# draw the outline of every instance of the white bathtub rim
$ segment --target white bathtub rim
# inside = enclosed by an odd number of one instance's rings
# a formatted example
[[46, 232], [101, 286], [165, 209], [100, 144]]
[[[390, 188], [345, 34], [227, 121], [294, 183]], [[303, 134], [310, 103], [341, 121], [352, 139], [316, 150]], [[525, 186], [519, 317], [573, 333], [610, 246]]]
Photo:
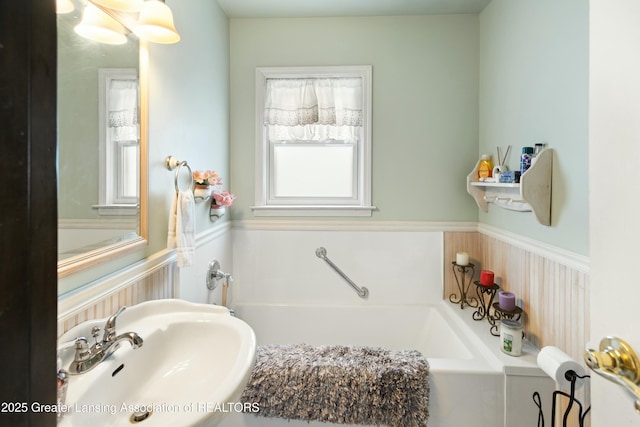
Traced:
[[[445, 372], [454, 371], [463, 374], [469, 373], [493, 375], [504, 372], [504, 367], [491, 351], [487, 347], [487, 343], [482, 342], [455, 313], [449, 310], [450, 303], [443, 301], [430, 304], [421, 303], [411, 304], [374, 304], [368, 305], [338, 304], [280, 303], [260, 303], [256, 302], [238, 303], [231, 307], [236, 309], [241, 319], [241, 311], [252, 307], [269, 308], [277, 309], [282, 308], [337, 309], [351, 309], [355, 310], [370, 309], [433, 309], [439, 313], [458, 336], [466, 340], [465, 344], [472, 353], [473, 358], [450, 358], [426, 357], [430, 364], [430, 372]], [[475, 309], [467, 308], [464, 312], [470, 316]]]
[[486, 320], [474, 321], [471, 314], [476, 310], [470, 306], [462, 310], [458, 305], [452, 304], [445, 300], [434, 303], [428, 303], [419, 302], [411, 304], [397, 303], [388, 304], [359, 302], [358, 304], [348, 303], [331, 304], [321, 303], [306, 303], [238, 302], [234, 307], [241, 308], [259, 307], [274, 308], [308, 308], [312, 309], [325, 308], [329, 310], [333, 308], [358, 310], [379, 308], [384, 309], [434, 309], [440, 312], [450, 322], [449, 326], [467, 340], [467, 344], [474, 352], [475, 359], [451, 359], [431, 357], [427, 358], [431, 366], [431, 371], [436, 372], [453, 371], [463, 373], [484, 374], [491, 375], [497, 372], [507, 375], [534, 376], [543, 376], [547, 375], [538, 367], [536, 359], [539, 349], [526, 340], [523, 340], [523, 354], [519, 357], [512, 357], [499, 350], [499, 338], [490, 334], [490, 324]]
[[482, 347], [483, 350], [490, 353], [489, 358], [497, 363], [497, 364], [503, 371], [505, 375], [530, 376], [548, 376], [537, 364], [537, 356], [540, 350], [527, 340], [523, 340], [522, 355], [517, 357], [507, 355], [499, 349], [500, 338], [490, 334], [490, 324], [486, 320], [480, 321], [475, 321], [464, 313], [456, 306], [449, 304], [444, 304], [443, 310], [447, 311], [452, 314], [452, 318], [466, 325], [472, 332], [473, 337], [481, 342], [489, 343]]

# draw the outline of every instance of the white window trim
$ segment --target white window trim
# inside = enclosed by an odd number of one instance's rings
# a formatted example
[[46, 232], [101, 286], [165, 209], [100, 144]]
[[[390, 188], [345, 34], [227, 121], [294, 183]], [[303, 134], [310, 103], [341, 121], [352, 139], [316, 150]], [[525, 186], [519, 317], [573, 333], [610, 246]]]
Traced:
[[[264, 67], [256, 68], [255, 81], [256, 98], [255, 111], [255, 128], [256, 144], [255, 167], [255, 206], [251, 207], [255, 216], [371, 216], [376, 207], [371, 205], [372, 163], [371, 142], [372, 106], [372, 66], [333, 66], [311, 67]], [[277, 78], [293, 78], [317, 78], [340, 77], [363, 78], [363, 114], [365, 121], [363, 129], [363, 140], [359, 145], [358, 166], [357, 193], [360, 199], [357, 204], [337, 205], [270, 205], [268, 198], [269, 172], [268, 163], [270, 146], [266, 142], [264, 122], [265, 92], [267, 80]]]
[[107, 122], [108, 118], [107, 108], [108, 102], [108, 90], [111, 80], [124, 78], [138, 81], [138, 73], [136, 68], [98, 68], [99, 82], [98, 102], [99, 110], [99, 136], [98, 140], [99, 148], [99, 181], [98, 204], [92, 206], [102, 216], [123, 216], [138, 215], [139, 202], [130, 203], [117, 201], [118, 190], [115, 186], [113, 175], [119, 174], [120, 164], [114, 146], [109, 144], [107, 136], [108, 128]]

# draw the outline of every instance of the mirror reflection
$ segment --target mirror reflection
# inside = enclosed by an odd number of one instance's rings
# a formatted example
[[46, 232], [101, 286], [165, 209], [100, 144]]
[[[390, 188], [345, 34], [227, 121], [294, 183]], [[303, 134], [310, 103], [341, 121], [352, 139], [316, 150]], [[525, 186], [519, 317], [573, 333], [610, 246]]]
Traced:
[[141, 231], [140, 164], [141, 137], [139, 68], [139, 42], [129, 34], [126, 43], [118, 45], [103, 44], [83, 38], [73, 30], [82, 19], [82, 7], [76, 7], [72, 12], [58, 15], [58, 243], [59, 277], [62, 265], [71, 270], [78, 269], [73, 264], [77, 259], [86, 267], [88, 257], [108, 255], [110, 248], [121, 249], [130, 242], [138, 242], [145, 237]]

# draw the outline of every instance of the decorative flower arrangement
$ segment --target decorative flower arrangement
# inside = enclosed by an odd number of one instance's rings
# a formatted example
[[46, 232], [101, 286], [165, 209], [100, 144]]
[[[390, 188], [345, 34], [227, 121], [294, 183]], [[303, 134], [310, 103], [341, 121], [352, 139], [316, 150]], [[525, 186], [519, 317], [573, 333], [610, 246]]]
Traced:
[[225, 190], [223, 191], [214, 191], [212, 195], [213, 195], [216, 205], [223, 206], [231, 206], [235, 198], [235, 195], [229, 193], [229, 192]]
[[231, 194], [225, 190], [221, 190], [221, 186], [223, 183], [221, 178], [216, 171], [209, 170], [205, 171], [196, 171], [193, 172], [193, 179], [196, 185], [211, 187], [212, 189], [209, 194], [214, 198], [215, 205], [227, 207], [232, 205], [236, 195]]
[[219, 176], [216, 171], [206, 170], [208, 171], [197, 171], [197, 170], [193, 172], [193, 179], [197, 185], [212, 186], [218, 186], [222, 184], [222, 180]]

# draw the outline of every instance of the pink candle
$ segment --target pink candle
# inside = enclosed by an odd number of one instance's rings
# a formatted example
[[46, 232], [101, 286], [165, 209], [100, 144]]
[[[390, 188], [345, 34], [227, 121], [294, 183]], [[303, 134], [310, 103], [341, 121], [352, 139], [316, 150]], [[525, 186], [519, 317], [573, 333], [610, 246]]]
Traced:
[[499, 307], [503, 310], [508, 311], [512, 311], [516, 308], [515, 299], [515, 294], [508, 292], [504, 291], [500, 291], [498, 295], [499, 299]]

